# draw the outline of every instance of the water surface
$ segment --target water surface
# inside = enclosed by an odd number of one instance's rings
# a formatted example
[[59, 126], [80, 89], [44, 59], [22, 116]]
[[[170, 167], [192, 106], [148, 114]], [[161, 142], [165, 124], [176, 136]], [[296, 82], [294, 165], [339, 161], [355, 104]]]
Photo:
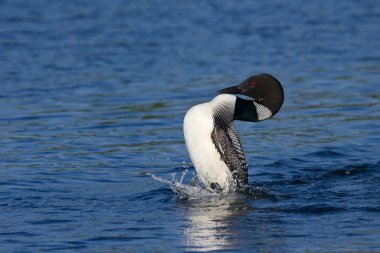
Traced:
[[[380, 5], [375, 1], [336, 1], [332, 2], [276, 1], [200, 1], [75, 1], [2, 1], [0, 8], [0, 252], [166, 252], [199, 251], [248, 252], [380, 252], [380, 236], [380, 84]], [[218, 90], [238, 83], [251, 74], [269, 72], [282, 81], [285, 91], [284, 107], [273, 119], [259, 123], [237, 122], [237, 127], [249, 164], [249, 180], [253, 190], [252, 194], [230, 194], [183, 198], [167, 183], [153, 179], [148, 173], [170, 181], [175, 172], [177, 186], [183, 171], [187, 170], [182, 186], [186, 188], [194, 170], [189, 160], [182, 134], [182, 121], [185, 113], [192, 105], [211, 100]]]

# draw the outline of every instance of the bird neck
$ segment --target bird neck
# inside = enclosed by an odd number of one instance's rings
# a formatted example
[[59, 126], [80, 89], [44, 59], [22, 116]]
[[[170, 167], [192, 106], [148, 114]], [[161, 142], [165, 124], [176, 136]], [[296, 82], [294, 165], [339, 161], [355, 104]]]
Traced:
[[223, 94], [217, 96], [212, 100], [213, 114], [214, 119], [216, 119], [220, 122], [228, 123], [229, 122], [233, 121], [234, 117], [234, 112], [236, 100], [236, 96], [231, 95], [227, 94]]
[[258, 115], [257, 112], [256, 107], [252, 100], [247, 100], [236, 97], [235, 107], [233, 119], [236, 120], [246, 121], [250, 121], [254, 122], [259, 121]]

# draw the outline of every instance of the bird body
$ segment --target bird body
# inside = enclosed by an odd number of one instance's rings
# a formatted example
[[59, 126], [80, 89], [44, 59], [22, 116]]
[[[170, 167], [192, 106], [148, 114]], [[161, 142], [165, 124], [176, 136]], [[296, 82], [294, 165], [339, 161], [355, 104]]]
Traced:
[[220, 154], [212, 139], [213, 132], [215, 131], [215, 122], [214, 120], [215, 110], [220, 107], [233, 110], [226, 110], [226, 112], [230, 118], [226, 123], [233, 124], [232, 120], [236, 97], [231, 95], [224, 94], [216, 97], [210, 102], [197, 105], [191, 108], [186, 114], [184, 120], [184, 132], [185, 140], [190, 157], [197, 171], [199, 179], [207, 186], [216, 184], [223, 189], [227, 189], [231, 187], [232, 179], [232, 174], [226, 163], [221, 158]]

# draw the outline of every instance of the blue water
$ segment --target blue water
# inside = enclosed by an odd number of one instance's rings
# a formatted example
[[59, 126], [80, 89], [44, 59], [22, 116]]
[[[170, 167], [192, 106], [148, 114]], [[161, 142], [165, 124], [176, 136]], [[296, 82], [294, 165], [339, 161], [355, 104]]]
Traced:
[[[160, 1], [99, 1], [43, 1], [0, 0], [0, 252], [179, 252], [188, 251], [255, 252], [380, 252], [380, 5], [378, 1], [365, 0], [309, 1]], [[187, 185], [194, 173], [183, 141], [182, 122], [185, 112], [195, 104], [211, 100], [219, 89], [236, 84], [251, 75], [262, 72], [271, 73], [283, 83], [286, 98], [283, 108], [273, 119], [259, 123], [240, 122], [236, 124], [249, 164], [250, 193], [213, 195]]]

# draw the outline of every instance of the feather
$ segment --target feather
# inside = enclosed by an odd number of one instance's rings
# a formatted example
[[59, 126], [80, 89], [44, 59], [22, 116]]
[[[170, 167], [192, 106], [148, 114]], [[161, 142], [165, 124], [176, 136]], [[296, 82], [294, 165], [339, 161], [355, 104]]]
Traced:
[[227, 117], [228, 114], [224, 113], [223, 108], [218, 108], [214, 110], [214, 128], [211, 135], [212, 140], [216, 148], [222, 159], [225, 163], [229, 169], [235, 182], [240, 186], [248, 183], [248, 168], [243, 149], [237, 133], [232, 120], [230, 117]]

